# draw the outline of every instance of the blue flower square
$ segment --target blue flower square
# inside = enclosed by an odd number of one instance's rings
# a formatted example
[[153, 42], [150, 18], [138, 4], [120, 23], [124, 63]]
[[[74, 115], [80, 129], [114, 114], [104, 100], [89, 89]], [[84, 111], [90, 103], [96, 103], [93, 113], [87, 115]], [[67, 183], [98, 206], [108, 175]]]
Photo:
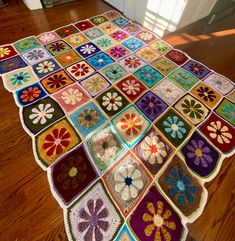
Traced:
[[101, 52], [97, 54], [87, 59], [87, 60], [92, 66], [98, 70], [103, 68], [108, 65], [114, 62], [114, 61], [110, 56], [103, 52]]
[[44, 90], [40, 84], [41, 83], [35, 83], [31, 85], [16, 91], [14, 95], [16, 102], [18, 106], [25, 106], [30, 104], [33, 103], [39, 99], [40, 99], [47, 95], [47, 94]]
[[100, 51], [100, 50], [94, 43], [90, 42], [89, 42], [87, 43], [86, 43], [76, 48], [76, 50], [82, 57], [86, 58], [90, 56], [95, 54], [96, 53]]
[[129, 50], [133, 52], [140, 48], [144, 46], [144, 43], [138, 39], [134, 37], [132, 37], [128, 39], [123, 42], [122, 41], [122, 45], [129, 49]]
[[81, 133], [84, 138], [88, 136], [87, 135], [91, 133], [100, 126], [106, 122], [107, 118], [102, 114], [100, 109], [92, 102], [78, 109], [73, 113], [69, 116], [73, 123], [76, 129]]
[[121, 17], [117, 18], [111, 21], [114, 23], [120, 28], [124, 26], [129, 22], [126, 18]]
[[157, 83], [164, 77], [161, 73], [151, 66], [150, 65], [146, 65], [135, 72], [134, 75], [139, 79], [146, 85], [150, 88], [154, 86]]
[[27, 66], [27, 65], [20, 56], [16, 56], [11, 58], [10, 58], [0, 62], [0, 74], [3, 74], [11, 71], [17, 69], [22, 68]]
[[61, 69], [61, 68], [58, 64], [54, 59], [55, 58], [50, 58], [52, 59], [48, 59], [40, 62], [32, 66], [33, 69], [35, 73], [40, 79], [43, 78], [48, 75], [57, 70]]

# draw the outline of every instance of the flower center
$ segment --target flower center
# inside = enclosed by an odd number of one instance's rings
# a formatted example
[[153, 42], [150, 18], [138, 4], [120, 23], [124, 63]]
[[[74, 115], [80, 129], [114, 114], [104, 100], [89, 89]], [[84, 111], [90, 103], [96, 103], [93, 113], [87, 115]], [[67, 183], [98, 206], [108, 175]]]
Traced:
[[172, 123], [171, 128], [173, 131], [178, 131], [179, 128], [177, 124], [173, 124]]
[[167, 92], [171, 93], [172, 91], [172, 89], [171, 88], [167, 88], [166, 91]]
[[56, 139], [55, 139], [54, 143], [55, 145], [59, 145], [61, 141], [62, 140], [58, 138]]
[[85, 116], [85, 120], [87, 121], [91, 121], [92, 120], [92, 116], [88, 114], [88, 115]]
[[152, 74], [151, 73], [147, 73], [146, 76], [150, 78], [152, 77]]
[[108, 147], [108, 142], [103, 142], [102, 147], [104, 148], [102, 149], [107, 149]]
[[157, 153], [158, 151], [158, 147], [157, 149], [156, 145], [152, 145], [151, 148], [151, 152], [153, 153]]
[[196, 149], [195, 151], [195, 155], [198, 157], [202, 157], [203, 155], [202, 151], [200, 150], [202, 149]]
[[70, 56], [66, 56], [66, 59], [69, 60], [73, 57]]
[[135, 64], [135, 60], [134, 59], [130, 61], [131, 64]]
[[149, 105], [150, 108], [153, 108], [154, 107], [154, 103], [150, 102]]
[[23, 76], [19, 76], [18, 75], [17, 80], [23, 80], [25, 78]]
[[221, 85], [222, 85], [222, 82], [220, 81], [216, 81], [216, 84]]
[[207, 92], [202, 93], [205, 94], [203, 95], [207, 97], [208, 95], [208, 93]]
[[100, 63], [102, 63], [104, 61], [101, 57], [98, 61]]
[[110, 101], [111, 104], [114, 104], [115, 103], [115, 99], [113, 98], [111, 98]]
[[114, 75], [118, 73], [117, 72], [115, 69], [113, 72]]
[[94, 227], [97, 226], [98, 219], [96, 215], [91, 215], [90, 220], [91, 227], [92, 226]]
[[184, 181], [179, 180], [177, 183], [177, 186], [180, 191], [184, 191], [185, 190], [185, 186], [183, 182]]
[[69, 176], [72, 177], [76, 176], [78, 172], [77, 168], [76, 167], [72, 167], [69, 171]]
[[128, 177], [126, 177], [124, 181], [125, 181], [125, 184], [129, 186], [132, 185], [132, 178]]
[[158, 214], [154, 215], [154, 220], [153, 221], [156, 227], [160, 228], [163, 224], [164, 223], [164, 219]]
[[232, 110], [229, 112], [231, 116], [235, 116], [235, 111]]

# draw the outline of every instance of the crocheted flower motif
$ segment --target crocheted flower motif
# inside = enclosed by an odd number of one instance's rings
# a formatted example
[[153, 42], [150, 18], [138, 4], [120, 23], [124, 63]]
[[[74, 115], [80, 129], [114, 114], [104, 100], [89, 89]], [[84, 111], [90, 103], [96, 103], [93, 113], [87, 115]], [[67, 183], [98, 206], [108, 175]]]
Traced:
[[48, 78], [47, 84], [48, 84], [50, 88], [59, 88], [66, 84], [66, 77], [61, 74], [54, 74], [53, 76]]
[[189, 65], [189, 67], [190, 71], [191, 71], [198, 75], [198, 74], [201, 75], [203, 74], [205, 70], [203, 66], [197, 63], [191, 63], [191, 65]]
[[35, 40], [33, 39], [27, 39], [22, 41], [17, 45], [22, 49], [28, 49], [33, 47], [35, 43]]
[[103, 233], [101, 232], [107, 231], [110, 225], [108, 221], [104, 221], [109, 215], [108, 209], [106, 208], [102, 199], [98, 198], [97, 200], [90, 199], [87, 201], [86, 208], [87, 209], [83, 208], [79, 211], [79, 218], [82, 220], [78, 223], [77, 227], [79, 232], [84, 233], [85, 231], [84, 240], [85, 241], [92, 241], [90, 240], [98, 241], [103, 240]]
[[152, 202], [148, 202], [147, 205], [148, 212], [145, 212], [142, 216], [143, 221], [146, 222], [151, 222], [150, 224], [146, 226], [144, 232], [147, 237], [150, 237], [153, 233], [154, 235], [154, 241], [171, 241], [172, 239], [171, 234], [167, 231], [170, 230], [176, 230], [176, 225], [174, 221], [170, 221], [167, 219], [171, 218], [172, 214], [170, 210], [168, 209], [167, 208], [163, 214], [163, 205], [164, 205], [162, 201], [158, 201], [157, 204], [157, 209], [156, 211], [154, 205]]
[[95, 52], [96, 50], [96, 48], [92, 45], [86, 44], [86, 45], [81, 47], [80, 50], [83, 54], [91, 54]]
[[112, 37], [117, 40], [122, 40], [126, 38], [127, 38], [128, 34], [122, 31], [116, 31], [116, 32], [112, 34]]
[[54, 70], [55, 66], [55, 64], [51, 61], [43, 61], [43, 62], [38, 64], [36, 68], [37, 72], [40, 73], [45, 73], [52, 72]]
[[155, 135], [151, 137], [149, 136], [145, 137], [143, 141], [141, 143], [142, 153], [143, 157], [147, 159], [150, 164], [153, 165], [157, 162], [158, 164], [162, 164], [163, 162], [163, 157], [166, 157], [167, 154], [166, 149], [166, 145], [162, 142], [160, 140], [158, 136], [156, 135]]
[[145, 41], [149, 41], [154, 38], [153, 34], [148, 32], [143, 32], [139, 34], [140, 39]]
[[110, 93], [112, 92], [108, 92], [107, 94], [102, 97], [102, 105], [105, 106], [108, 111], [115, 110], [113, 111], [117, 111], [122, 105], [122, 97], [116, 92]]
[[187, 151], [187, 154], [186, 154], [188, 158], [193, 159], [194, 164], [198, 166], [200, 165], [204, 167], [208, 167], [208, 163], [212, 163], [213, 161], [212, 157], [210, 155], [211, 150], [210, 149], [207, 145], [206, 147], [205, 144], [202, 140], [195, 141], [197, 140], [191, 140], [190, 143], [188, 143], [186, 147]]
[[30, 52], [28, 52], [27, 57], [29, 60], [37, 60], [44, 57], [45, 53], [40, 49], [36, 50], [34, 50]]
[[203, 97], [203, 100], [207, 101], [211, 101], [212, 102], [216, 97], [215, 92], [211, 90], [207, 87], [201, 87], [197, 89], [198, 97], [199, 95], [202, 99]]
[[130, 136], [135, 135], [133, 136], [137, 136], [138, 134], [142, 129], [142, 122], [140, 118], [136, 114], [132, 113], [130, 114], [125, 114], [125, 115], [121, 120], [121, 124], [120, 128], [124, 131], [125, 131], [126, 135]]
[[184, 206], [187, 203], [193, 204], [195, 200], [194, 195], [197, 191], [197, 187], [192, 185], [192, 181], [190, 177], [186, 175], [184, 175], [184, 173], [181, 167], [174, 167], [176, 168], [171, 168], [168, 175], [165, 179], [166, 184], [171, 187], [168, 191], [169, 195], [172, 197], [176, 198], [177, 201], [180, 206]]
[[125, 56], [126, 52], [126, 50], [124, 48], [120, 47], [113, 47], [112, 49], [111, 47], [110, 53], [113, 57], [117, 58], [121, 58], [121, 57]]
[[142, 108], [146, 111], [146, 113], [151, 115], [152, 114], [156, 113], [157, 111], [157, 113], [162, 111], [162, 102], [154, 96], [145, 96], [145, 98], [142, 98], [141, 101]]
[[231, 103], [227, 102], [225, 103], [227, 104], [223, 105], [223, 107], [221, 109], [222, 113], [224, 113], [225, 117], [226, 117], [233, 122], [235, 122], [235, 105]]
[[62, 188], [66, 190], [72, 189], [76, 189], [81, 183], [82, 182], [86, 179], [86, 175], [87, 165], [83, 160], [83, 156], [80, 155], [75, 157], [70, 157], [61, 165], [59, 173], [57, 176], [57, 181], [60, 183]]
[[74, 105], [81, 101], [83, 96], [83, 94], [78, 90], [80, 89], [74, 89], [70, 88], [67, 90], [62, 92], [61, 99], [67, 104]]
[[175, 139], [176, 138], [182, 139], [184, 136], [182, 135], [186, 133], [186, 129], [184, 128], [184, 124], [177, 116], [169, 117], [171, 116], [167, 117], [167, 121], [163, 121], [164, 129], [167, 133], [171, 133], [171, 137]]
[[81, 113], [79, 113], [77, 122], [84, 128], [90, 128], [94, 127], [95, 124], [99, 122], [99, 113], [95, 111], [95, 110], [91, 108], [92, 109], [86, 109]]
[[70, 134], [66, 129], [67, 128], [61, 127], [63, 128], [56, 128], [52, 130], [52, 132], [45, 137], [45, 141], [43, 144], [43, 149], [45, 149], [48, 156], [52, 156], [55, 154], [59, 155], [60, 154], [63, 152], [63, 148], [64, 148], [68, 147], [70, 143], [70, 139], [71, 135]]
[[22, 72], [14, 74], [13, 73], [13, 77], [10, 79], [13, 85], [22, 85], [24, 83], [29, 81], [30, 77], [29, 73], [27, 72], [23, 72], [22, 70]]
[[53, 41], [56, 37], [54, 34], [50, 33], [47, 34], [46, 32], [44, 35], [43, 33], [42, 37], [41, 35], [39, 39], [40, 41], [45, 43]]
[[133, 68], [135, 69], [141, 65], [141, 63], [139, 59], [133, 56], [133, 57], [126, 58], [124, 61], [124, 65], [128, 67], [129, 68]]
[[10, 49], [6, 47], [7, 48], [1, 47], [0, 48], [0, 58], [2, 58], [10, 54], [11, 50]]
[[92, 77], [86, 82], [85, 87], [90, 91], [96, 93], [100, 91], [100, 90], [104, 88], [105, 84], [106, 83], [104, 79], [98, 76], [94, 76], [96, 77]]
[[126, 81], [122, 83], [122, 89], [126, 94], [131, 95], [137, 95], [140, 90], [140, 84], [134, 79], [129, 80], [129, 79], [127, 80]]
[[220, 144], [227, 144], [231, 142], [232, 136], [228, 131], [229, 131], [229, 128], [225, 125], [221, 125], [223, 124], [219, 121], [215, 121], [217, 122], [211, 122], [207, 127], [208, 132], [209, 130], [209, 135], [212, 139], [216, 139]]
[[105, 73], [108, 78], [114, 81], [115, 81], [122, 77], [125, 73], [125, 72], [122, 67], [118, 66], [112, 66], [106, 70]]
[[132, 165], [130, 164], [126, 167], [122, 166], [115, 175], [114, 177], [115, 183], [115, 191], [121, 194], [121, 198], [126, 201], [132, 199], [136, 198], [138, 194], [138, 192], [142, 189], [144, 185], [142, 180], [142, 176], [140, 170], [139, 170]]
[[20, 96], [21, 101], [25, 103], [26, 102], [31, 102], [38, 98], [42, 92], [38, 87], [30, 87], [27, 89], [23, 90]]
[[193, 100], [184, 100], [183, 105], [182, 103], [182, 108], [184, 113], [189, 115], [190, 118], [196, 118], [200, 119], [204, 113], [204, 111], [202, 109], [202, 105], [198, 103], [196, 103], [196, 101], [192, 99]]
[[87, 74], [88, 72], [89, 74], [89, 67], [85, 64], [81, 63], [83, 64], [77, 64], [72, 67], [71, 72], [72, 73], [76, 75], [74, 76], [83, 76]]
[[90, 38], [93, 39], [98, 37], [104, 34], [101, 32], [102, 31], [96, 28], [93, 29], [88, 30], [84, 33]]
[[94, 141], [93, 147], [92, 148], [95, 153], [96, 153], [97, 157], [101, 159], [101, 161], [106, 160], [108, 160], [114, 156], [117, 151], [117, 142], [114, 138], [112, 134], [108, 133], [104, 133], [97, 137]]
[[31, 110], [32, 114], [29, 115], [29, 119], [34, 121], [32, 121], [33, 124], [37, 124], [40, 123], [42, 125], [46, 123], [48, 119], [51, 119], [55, 110], [51, 105], [50, 103], [46, 104], [41, 104], [43, 103], [39, 104], [37, 108], [36, 107]]
[[102, 47], [107, 47], [113, 42], [109, 39], [107, 38], [102, 38], [98, 40], [97, 44], [101, 46]]
[[66, 47], [65, 44], [61, 42], [56, 42], [58, 43], [54, 43], [50, 45], [50, 49], [54, 52], [61, 52], [59, 51], [65, 50]]

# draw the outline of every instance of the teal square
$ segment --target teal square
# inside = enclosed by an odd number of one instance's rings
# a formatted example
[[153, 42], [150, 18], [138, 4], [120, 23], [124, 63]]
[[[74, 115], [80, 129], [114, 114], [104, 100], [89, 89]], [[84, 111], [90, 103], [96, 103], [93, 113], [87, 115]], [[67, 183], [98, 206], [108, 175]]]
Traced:
[[105, 34], [98, 28], [92, 28], [90, 29], [89, 29], [83, 32], [88, 38], [92, 40], [102, 36]]
[[81, 107], [74, 112], [75, 113], [70, 114], [69, 118], [70, 118], [72, 122], [75, 127], [83, 136], [83, 137], [87, 137], [87, 135], [91, 133], [104, 123], [106, 122], [107, 118], [103, 115], [98, 107], [92, 101], [91, 103], [84, 105], [86, 106]]
[[134, 37], [130, 37], [132, 38], [129, 38], [123, 42], [122, 41], [122, 45], [126, 47], [128, 49], [133, 52], [137, 50], [145, 45], [143, 42], [136, 38]]
[[149, 65], [146, 65], [135, 72], [134, 75], [139, 79], [146, 85], [150, 88], [154, 86], [157, 83], [163, 78], [164, 78], [164, 75], [163, 75], [158, 71], [154, 68]]
[[41, 46], [37, 40], [36, 41], [35, 37], [28, 37], [30, 38], [23, 39], [19, 41], [14, 44], [15, 48], [21, 53], [25, 53], [27, 51], [32, 50], [30, 49], [41, 47]]

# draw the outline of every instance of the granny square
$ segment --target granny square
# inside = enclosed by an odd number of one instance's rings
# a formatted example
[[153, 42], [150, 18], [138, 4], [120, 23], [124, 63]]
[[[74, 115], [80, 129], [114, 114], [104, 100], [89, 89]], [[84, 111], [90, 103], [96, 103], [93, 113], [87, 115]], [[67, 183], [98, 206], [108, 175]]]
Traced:
[[153, 34], [153, 33], [149, 31], [144, 30], [135, 35], [135, 37], [139, 39], [143, 42], [147, 44], [151, 43], [152, 42], [158, 38]]
[[143, 240], [155, 241], [160, 240], [170, 240], [179, 241], [183, 240], [184, 233], [186, 228], [182, 225], [180, 217], [175, 211], [162, 196], [155, 185], [153, 185], [138, 205], [130, 217], [128, 221], [128, 225], [135, 236], [136, 240], [142, 241]]
[[90, 42], [86, 43], [76, 48], [76, 50], [82, 57], [86, 58], [100, 51], [100, 50], [94, 43]]
[[82, 60], [81, 56], [75, 51], [74, 50], [70, 50], [66, 52], [58, 55], [56, 57], [55, 55], [55, 59], [59, 62], [59, 64], [65, 68], [78, 62]]
[[121, 58], [125, 57], [125, 56], [130, 54], [130, 50], [129, 52], [127, 49], [120, 45], [116, 45], [116, 46], [109, 48], [111, 49], [106, 50], [106, 54], [107, 53], [113, 58], [116, 60], [119, 60]]
[[95, 70], [85, 61], [81, 61], [77, 63], [72, 65], [71, 66], [66, 68], [66, 69], [70, 76], [74, 78], [76, 80], [80, 80], [92, 74]]
[[135, 241], [135, 240], [131, 233], [126, 225], [125, 224], [119, 233], [116, 239], [114, 240], [117, 241], [126, 241], [124, 240], [129, 241]]
[[95, 26], [91, 21], [87, 20], [84, 20], [80, 21], [74, 24], [76, 28], [77, 28], [81, 31], [84, 31]]
[[200, 131], [218, 148], [221, 152], [225, 154], [233, 151], [234, 149], [235, 130], [232, 126], [217, 115], [213, 112], [210, 117], [201, 125], [200, 126]]
[[64, 113], [60, 106], [54, 100], [49, 97], [45, 97], [45, 98], [38, 100], [37, 102], [27, 106], [28, 107], [23, 107], [21, 114], [22, 119], [24, 120], [24, 124], [27, 129], [30, 133], [35, 134], [42, 130], [49, 125], [53, 123], [59, 119], [64, 116]]
[[160, 177], [158, 181], [161, 187], [164, 192], [169, 198], [180, 210], [186, 217], [190, 215], [199, 211], [201, 206], [202, 198], [204, 192], [203, 188], [196, 178], [189, 172], [186, 166], [182, 160], [176, 155], [175, 155]]
[[59, 103], [63, 110], [67, 113], [69, 113], [73, 111], [77, 108], [85, 103], [90, 100], [90, 97], [88, 95], [78, 83], [74, 83], [53, 94], [52, 95], [53, 98]]
[[130, 37], [130, 35], [124, 31], [123, 31], [120, 29], [116, 31], [109, 35], [113, 38], [113, 39], [119, 42], [121, 42]]
[[90, 19], [90, 21], [96, 25], [99, 25], [109, 20], [104, 17], [105, 16], [100, 15], [98, 16], [96, 16]]
[[37, 160], [41, 167], [44, 169], [49, 166], [60, 157], [81, 142], [81, 140], [79, 136], [75, 130], [66, 118], [63, 118], [49, 126], [49, 127], [39, 133], [33, 140], [33, 144]]
[[36, 37], [37, 41], [43, 45], [49, 44], [56, 41], [60, 40], [60, 37], [53, 31], [49, 32], [46, 32], [42, 34], [41, 34]]
[[193, 124], [196, 125], [200, 123], [207, 117], [210, 112], [209, 109], [198, 100], [192, 96], [188, 94], [187, 94], [178, 101], [174, 106], [183, 116]]
[[162, 135], [153, 128], [151, 128], [144, 136], [134, 148], [136, 155], [140, 158], [142, 162], [152, 175], [156, 175], [169, 158], [174, 152], [174, 150], [171, 146], [162, 136]]
[[117, 45], [118, 43], [110, 37], [108, 36], [103, 36], [99, 38], [94, 40], [93, 42], [102, 50], [103, 50], [103, 51], [108, 49], [113, 46]]
[[65, 41], [61, 40], [54, 42], [50, 44], [45, 45], [45, 47], [51, 54], [51, 55], [55, 56], [59, 54], [63, 53], [71, 49], [71, 48]]
[[154, 51], [154, 50], [147, 46], [146, 46], [142, 48], [135, 53], [136, 55], [145, 61], [150, 63], [151, 62], [160, 57], [160, 54]]
[[121, 15], [118, 11], [114, 10], [111, 10], [106, 12], [102, 15], [105, 17], [109, 20], [112, 20], [117, 18], [121, 16]]
[[136, 143], [137, 143], [140, 138], [145, 134], [150, 125], [150, 121], [145, 118], [137, 109], [133, 104], [125, 109], [112, 119], [111, 121], [118, 133], [126, 144], [129, 146], [127, 147], [131, 147]]
[[192, 129], [192, 126], [182, 117], [178, 114], [172, 109], [170, 109], [166, 112], [165, 112], [163, 116], [159, 119], [157, 121], [155, 124], [156, 126], [163, 134], [169, 141], [172, 144], [176, 147], [180, 146], [185, 140], [186, 138], [190, 133]]
[[0, 61], [2, 61], [6, 59], [14, 56], [18, 54], [14, 47], [11, 45], [3, 45], [5, 46], [1, 46], [0, 49]]
[[40, 79], [45, 77], [50, 74], [60, 69], [62, 69], [61, 68], [57, 62], [52, 58], [45, 60], [33, 65], [32, 67], [35, 73]]
[[154, 86], [157, 83], [164, 77], [161, 73], [151, 66], [149, 65], [145, 65], [147, 66], [142, 67], [133, 74], [139, 79], [146, 85], [150, 88]]
[[83, 145], [77, 147], [69, 153], [60, 158], [60, 159], [51, 165], [49, 173], [50, 173], [51, 186], [55, 193], [58, 199], [62, 201], [66, 205], [70, 204], [76, 197], [80, 195], [82, 191], [86, 189], [89, 185], [97, 179], [98, 175]]
[[80, 83], [85, 90], [93, 97], [94, 97], [100, 93], [111, 85], [108, 80], [106, 80], [104, 76], [103, 76], [99, 73], [94, 73], [89, 77], [81, 81]]
[[172, 71], [178, 66], [176, 65], [166, 58], [162, 56], [162, 57], [159, 58], [151, 63], [151, 65], [163, 74], [166, 75], [170, 73]]
[[87, 240], [100, 240], [111, 241], [115, 238], [121, 227], [123, 223], [123, 219], [112, 200], [109, 197], [106, 191], [104, 185], [100, 182], [98, 182], [94, 185], [70, 206], [69, 206], [65, 212], [65, 219], [68, 224], [67, 228], [67, 232], [70, 240], [76, 241]]
[[170, 51], [165, 54], [165, 58], [166, 57], [176, 64], [179, 65], [181, 65], [185, 63], [188, 59], [188, 58], [185, 53], [184, 53], [177, 49], [171, 49]]
[[87, 42], [89, 42], [89, 39], [83, 34], [79, 32], [80, 33], [76, 33], [69, 36], [63, 39], [69, 44], [69, 45], [75, 48], [76, 47]]
[[134, 55], [129, 55], [125, 57], [120, 60], [119, 59], [119, 64], [125, 68], [127, 70], [132, 73], [134, 72], [145, 65], [147, 64], [141, 59], [135, 55], [133, 54]]
[[144, 43], [138, 39], [134, 37], [130, 37], [132, 38], [129, 38], [126, 40], [122, 42], [122, 45], [128, 49], [133, 52], [142, 47], [143, 45], [144, 47]]
[[113, 88], [110, 88], [98, 96], [96, 99], [99, 105], [108, 116], [111, 117], [115, 115], [126, 107], [129, 103], [129, 101], [125, 98], [123, 94], [120, 93], [116, 88], [112, 87]]
[[34, 48], [38, 48], [41, 47], [40, 43], [34, 38], [36, 37], [30, 37], [17, 41], [18, 42], [14, 43], [14, 46], [21, 54]]
[[104, 35], [104, 34], [100, 29], [95, 27], [96, 28], [92, 28], [83, 32], [86, 36], [87, 37], [91, 40], [93, 40], [99, 37]]
[[143, 29], [137, 24], [130, 22], [122, 28], [124, 30], [130, 34], [130, 35], [134, 35], [142, 31]]
[[218, 151], [213, 147], [212, 147], [206, 139], [201, 136], [198, 132], [194, 132], [187, 142], [183, 147], [181, 150], [184, 156], [187, 166], [195, 173], [202, 177], [206, 177], [212, 174], [216, 167], [220, 159], [220, 155]]
[[134, 76], [133, 75], [129, 75], [117, 83], [116, 85], [122, 92], [123, 93], [132, 101], [133, 101], [140, 97], [142, 93], [146, 90], [147, 90], [147, 86], [146, 88], [145, 85]]
[[126, 217], [139, 201], [143, 195], [144, 192], [147, 188], [151, 182], [151, 178], [145, 170], [141, 163], [137, 160], [131, 152], [128, 152], [124, 157], [111, 168], [109, 170], [103, 177], [104, 182], [113, 199], [114, 199], [123, 215]]
[[104, 33], [108, 35], [109, 34], [113, 32], [119, 28], [113, 23], [109, 21], [107, 22], [105, 22], [99, 25], [99, 27]]
[[64, 27], [58, 28], [60, 29], [55, 30], [56, 33], [59, 37], [64, 38], [78, 32], [77, 28], [76, 28], [71, 24], [72, 25], [68, 25]]
[[118, 26], [120, 28], [126, 25], [129, 21], [129, 20], [121, 16], [117, 18], [111, 21]]
[[116, 63], [113, 64], [107, 67], [101, 71], [107, 78], [108, 79], [113, 83], [114, 83], [119, 80], [123, 78], [128, 75], [128, 73], [123, 67]]
[[90, 156], [92, 157], [92, 159], [100, 173], [102, 174], [107, 171], [110, 166], [122, 156], [126, 153], [127, 149], [126, 147], [121, 140], [119, 136], [115, 130], [111, 125], [106, 125], [104, 128], [98, 131], [86, 142]]
[[135, 103], [136, 105], [143, 113], [149, 120], [153, 121], [160, 115], [168, 108], [168, 105], [156, 95], [153, 92], [149, 91], [146, 93], [138, 99]]
[[158, 40], [154, 41], [154, 42], [150, 44], [150, 47], [158, 53], [162, 55], [169, 51], [172, 47], [165, 42], [161, 40]]
[[39, 62], [47, 59], [51, 57], [51, 55], [43, 48], [35, 48], [26, 52], [22, 55], [24, 59], [25, 59], [28, 64], [32, 65]]
[[103, 52], [99, 52], [99, 53], [94, 55], [91, 57], [87, 59], [87, 62], [93, 67], [98, 70], [103, 68], [108, 65], [109, 65], [115, 61], [110, 57], [110, 56]]
[[103, 124], [104, 124], [107, 119], [106, 118], [102, 113], [98, 107], [98, 106], [91, 102], [77, 109], [76, 111], [69, 115], [69, 117], [75, 127], [84, 138], [96, 129]]

